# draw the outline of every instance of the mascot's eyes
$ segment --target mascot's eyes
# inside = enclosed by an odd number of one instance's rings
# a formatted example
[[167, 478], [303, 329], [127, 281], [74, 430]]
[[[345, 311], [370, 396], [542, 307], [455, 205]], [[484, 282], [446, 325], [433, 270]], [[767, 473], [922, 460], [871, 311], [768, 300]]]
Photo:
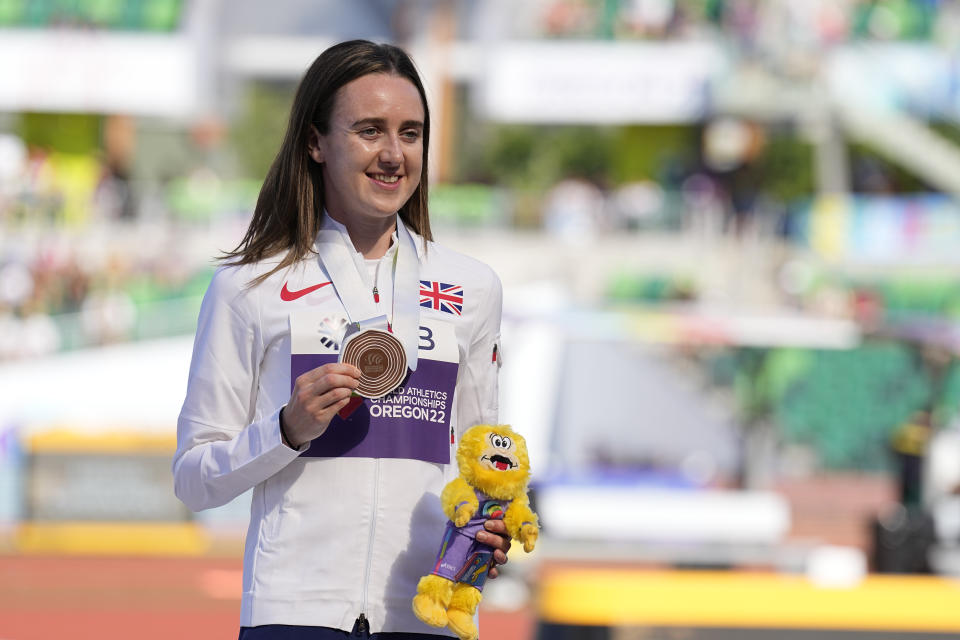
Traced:
[[491, 442], [494, 447], [500, 449], [510, 449], [512, 445], [512, 442], [510, 438], [505, 436], [501, 436], [496, 434], [491, 434], [490, 437]]

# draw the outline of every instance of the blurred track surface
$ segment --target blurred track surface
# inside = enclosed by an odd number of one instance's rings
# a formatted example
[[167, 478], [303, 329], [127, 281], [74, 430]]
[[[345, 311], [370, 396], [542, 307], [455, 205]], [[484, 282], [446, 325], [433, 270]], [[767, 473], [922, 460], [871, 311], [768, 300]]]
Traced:
[[[172, 638], [236, 638], [238, 633], [242, 564], [237, 558], [160, 558], [77, 556], [0, 555], [0, 640], [48, 640], [60, 638], [75, 640], [168, 640]], [[481, 627], [485, 636], [505, 640], [519, 640], [530, 637], [531, 621], [528, 614], [504, 614], [490, 612], [481, 614]]]

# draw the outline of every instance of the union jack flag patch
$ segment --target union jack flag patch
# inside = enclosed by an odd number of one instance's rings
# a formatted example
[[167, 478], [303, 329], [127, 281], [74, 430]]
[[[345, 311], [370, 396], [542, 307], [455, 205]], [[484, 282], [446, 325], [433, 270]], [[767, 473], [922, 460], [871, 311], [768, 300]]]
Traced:
[[462, 315], [464, 299], [463, 289], [461, 285], [454, 285], [433, 281], [420, 280], [420, 306], [426, 308], [444, 312], [459, 316]]

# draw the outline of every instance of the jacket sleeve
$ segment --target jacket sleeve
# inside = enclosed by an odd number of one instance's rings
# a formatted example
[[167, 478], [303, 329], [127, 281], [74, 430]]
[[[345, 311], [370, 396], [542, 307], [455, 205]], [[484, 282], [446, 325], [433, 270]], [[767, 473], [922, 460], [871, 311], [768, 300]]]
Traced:
[[498, 377], [500, 365], [500, 328], [502, 308], [502, 285], [496, 274], [489, 270], [490, 281], [484, 298], [478, 311], [478, 317], [467, 354], [461, 382], [459, 406], [458, 426], [460, 433], [477, 424], [497, 424], [499, 407], [498, 390]]
[[259, 369], [263, 351], [259, 325], [253, 321], [256, 310], [251, 310], [249, 301], [257, 292], [239, 287], [237, 273], [228, 267], [217, 271], [204, 297], [198, 321], [185, 401], [178, 420], [177, 449], [173, 462], [175, 494], [192, 510], [197, 511], [222, 505], [276, 473], [300, 454], [283, 444], [279, 432], [278, 409], [255, 421]]

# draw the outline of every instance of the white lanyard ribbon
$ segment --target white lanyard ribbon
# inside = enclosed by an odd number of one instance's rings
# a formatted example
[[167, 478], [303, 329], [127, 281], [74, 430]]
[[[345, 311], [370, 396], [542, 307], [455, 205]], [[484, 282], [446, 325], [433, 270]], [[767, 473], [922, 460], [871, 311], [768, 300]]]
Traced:
[[[363, 280], [353, 256], [356, 252], [346, 233], [342, 232], [332, 224], [324, 224], [317, 236], [317, 248], [320, 259], [346, 312], [351, 325], [347, 333], [370, 328], [388, 328], [388, 319], [379, 310], [373, 299], [371, 290]], [[396, 221], [398, 243], [396, 259], [394, 265], [392, 298], [394, 311], [392, 332], [403, 344], [408, 366], [412, 372], [417, 369], [419, 318], [419, 263], [413, 238], [398, 215]], [[325, 223], [330, 216], [325, 213]]]

